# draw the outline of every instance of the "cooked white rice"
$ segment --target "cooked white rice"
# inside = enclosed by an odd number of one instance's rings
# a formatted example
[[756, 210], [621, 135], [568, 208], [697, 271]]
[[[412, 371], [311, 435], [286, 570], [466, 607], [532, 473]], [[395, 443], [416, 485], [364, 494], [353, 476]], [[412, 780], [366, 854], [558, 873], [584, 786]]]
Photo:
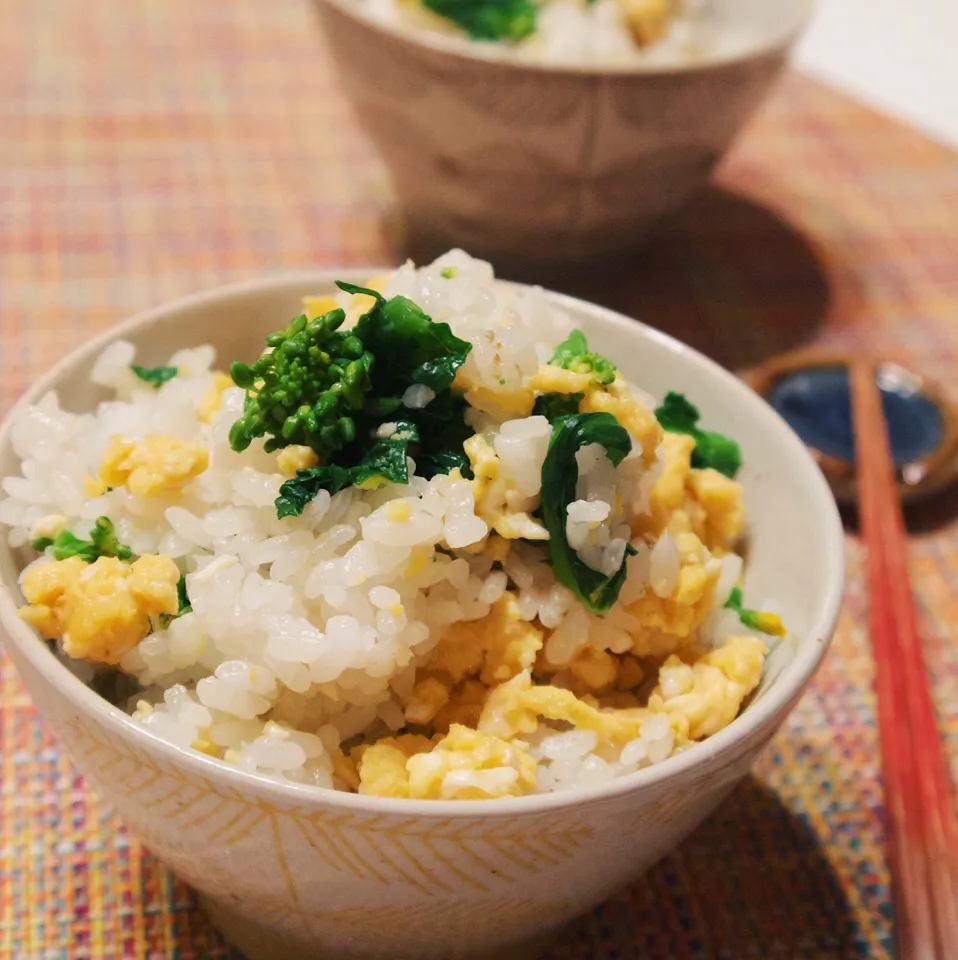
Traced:
[[[490, 716], [479, 728], [525, 748], [536, 761], [535, 790], [548, 791], [606, 781], [662, 760], [696, 740], [682, 715], [694, 709], [710, 718], [703, 730], [728, 723], [741, 703], [709, 705], [720, 694], [699, 685], [694, 656], [749, 632], [723, 604], [742, 574], [740, 556], [699, 545], [696, 562], [710, 586], [689, 636], [672, 636], [643, 622], [636, 604], [681, 611], [680, 580], [692, 561], [679, 555], [682, 534], [633, 535], [636, 518], [647, 517], [664, 461], [663, 447], [644, 463], [638, 442], [617, 470], [595, 444], [579, 450], [576, 500], [568, 506], [566, 534], [585, 564], [609, 576], [621, 565], [629, 542], [635, 550], [619, 600], [604, 617], [589, 613], [569, 590], [557, 583], [541, 542], [516, 538], [501, 563], [487, 554], [488, 516], [479, 515], [471, 482], [455, 475], [317, 495], [301, 516], [279, 520], [273, 503], [284, 478], [260, 442], [237, 454], [228, 445], [229, 428], [243, 410], [244, 391], [228, 388], [209, 424], [196, 415], [211, 385], [215, 351], [209, 347], [178, 351], [169, 360], [179, 374], [156, 390], [133, 375], [134, 346], [121, 340], [97, 360], [91, 379], [116, 393], [90, 413], [67, 412], [53, 393], [22, 415], [11, 434], [22, 474], [3, 479], [0, 522], [8, 526], [10, 543], [28, 553], [30, 540], [66, 529], [86, 538], [96, 517], [106, 516], [135, 555], [164, 554], [184, 572], [192, 611], [152, 630], [118, 665], [143, 688], [123, 704], [151, 732], [182, 747], [194, 746], [248, 771], [326, 788], [354, 789], [348, 752], [357, 739], [368, 744], [409, 728], [417, 682], [427, 674], [431, 654], [453, 625], [484, 619], [508, 591], [516, 598], [519, 615], [545, 638], [535, 671], [555, 689], [568, 689], [612, 716], [619, 699], [632, 709], [653, 694], [665, 705], [643, 718], [638, 735], [624, 743], [541, 715], [534, 731], [518, 735]], [[570, 330], [569, 319], [537, 289], [495, 284], [491, 267], [455, 250], [424, 269], [403, 265], [384, 285], [385, 296], [405, 295], [473, 345], [461, 374], [471, 386], [500, 396], [523, 388]], [[210, 466], [174, 496], [137, 497], [122, 485], [94, 497], [86, 488], [113, 436], [139, 440], [157, 433], [205, 446]], [[514, 509], [533, 527], [551, 426], [543, 416], [500, 418], [473, 408], [471, 425], [485, 436], [511, 486]], [[505, 762], [448, 771], [436, 796], [496, 796], [516, 791], [516, 764]], [[632, 691], [588, 686], [575, 670], [586, 650], [624, 674], [625, 659], [640, 663], [645, 676]], [[402, 398], [409, 409], [428, 405], [434, 391], [412, 387]], [[662, 660], [675, 651], [688, 661], [667, 671]], [[655, 402], [634, 388], [631, 402], [644, 409]], [[48, 550], [26, 568], [51, 563]]]
[[[654, 39], [647, 36], [648, 27], [641, 24], [657, 21], [660, 14], [655, 8], [669, 5], [650, 0], [644, 2], [633, 0], [542, 0], [538, 4], [535, 32], [521, 42], [472, 40], [453, 23], [422, 7], [419, 0], [356, 0], [361, 10], [372, 19], [410, 29], [447, 35], [451, 42], [471, 45], [489, 55], [555, 64], [672, 66], [708, 57], [729, 57], [739, 55], [754, 47], [759, 38], [744, 27], [718, 23], [709, 0], [680, 0], [671, 12], [661, 34], [654, 28]], [[641, 45], [629, 24], [630, 17], [639, 17], [638, 36], [646, 36]]]

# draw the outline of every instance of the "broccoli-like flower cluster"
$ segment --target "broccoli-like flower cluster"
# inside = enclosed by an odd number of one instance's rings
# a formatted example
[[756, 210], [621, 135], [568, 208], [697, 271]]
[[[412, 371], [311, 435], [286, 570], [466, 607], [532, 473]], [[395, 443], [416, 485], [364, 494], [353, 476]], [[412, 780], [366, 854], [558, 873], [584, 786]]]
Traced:
[[335, 309], [309, 321], [305, 315], [298, 316], [286, 330], [271, 334], [266, 340], [268, 349], [251, 366], [238, 361], [231, 364], [230, 373], [235, 384], [247, 391], [243, 415], [232, 426], [229, 437], [231, 446], [236, 452], [246, 449], [254, 438], [267, 437], [264, 448], [269, 452], [292, 444], [308, 446], [323, 460], [353, 441], [357, 432], [355, 414], [362, 411], [371, 383], [372, 355], [354, 333], [338, 329], [346, 319], [343, 309]]

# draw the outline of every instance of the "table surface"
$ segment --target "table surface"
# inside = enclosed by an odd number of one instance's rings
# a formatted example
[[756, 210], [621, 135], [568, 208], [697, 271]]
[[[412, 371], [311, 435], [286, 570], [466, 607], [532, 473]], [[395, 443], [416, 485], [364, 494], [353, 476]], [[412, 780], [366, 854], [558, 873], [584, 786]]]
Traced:
[[954, 38], [958, 33], [958, 3], [941, 0], [817, 0], [809, 29], [796, 50], [796, 59], [802, 68], [917, 126], [952, 147], [958, 147], [958, 104], [954, 95], [958, 88], [958, 59], [954, 54]]
[[[298, 0], [168, 3], [159, 0], [5, 0], [0, 54], [0, 409], [64, 352], [123, 317], [183, 294], [229, 281], [308, 266], [360, 265], [396, 259], [389, 243], [392, 208], [385, 174], [342, 102], [308, 11]], [[711, 189], [663, 229], [604, 297], [736, 368], [799, 344], [883, 351], [939, 377], [953, 393], [958, 343], [958, 156], [917, 133], [795, 74], [788, 76], [723, 165]], [[835, 644], [813, 685], [751, 777], [695, 835], [635, 885], [574, 926], [548, 960], [888, 957], [890, 952], [889, 895], [860, 543], [848, 536], [848, 596]], [[224, 958], [228, 953], [197, 907], [194, 897], [113, 819], [57, 750], [6, 659], [0, 664], [0, 958]], [[953, 588], [958, 557], [958, 496], [951, 494], [911, 515], [911, 560], [930, 669], [950, 757], [958, 765], [958, 603]]]

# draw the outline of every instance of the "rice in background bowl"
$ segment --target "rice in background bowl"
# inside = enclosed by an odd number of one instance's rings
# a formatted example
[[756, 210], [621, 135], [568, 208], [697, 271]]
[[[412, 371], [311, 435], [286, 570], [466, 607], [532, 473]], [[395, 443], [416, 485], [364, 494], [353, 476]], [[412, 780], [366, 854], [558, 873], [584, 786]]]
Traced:
[[[816, 472], [810, 472], [801, 446], [773, 415], [739, 385], [706, 362], [673, 349], [672, 342], [599, 311], [531, 291], [528, 296], [569, 311], [586, 330], [594, 349], [627, 357], [630, 343], [643, 343], [642, 357], [625, 371], [660, 392], [666, 385], [697, 392], [723, 426], [739, 427], [747, 466], [745, 478], [750, 510], [760, 518], [753, 544], [756, 568], [745, 588], [779, 596], [786, 619], [811, 639], [790, 638], [773, 653], [758, 699], [735, 725], [682, 756], [603, 785], [562, 794], [499, 800], [474, 813], [474, 804], [418, 803], [349, 795], [263, 779], [170, 746], [142, 732], [66, 674], [13, 615], [10, 594], [0, 595], [0, 615], [12, 638], [12, 652], [32, 691], [79, 763], [158, 853], [189, 881], [222, 906], [237, 896], [262, 904], [253, 915], [286, 941], [310, 948], [356, 942], [349, 911], [377, 889], [377, 910], [410, 914], [397, 928], [410, 956], [450, 956], [464, 944], [454, 925], [425, 935], [415, 922], [416, 908], [436, 897], [445, 915], [462, 918], [476, 908], [488, 920], [472, 941], [478, 951], [545, 928], [583, 909], [658, 855], [704, 814], [745, 770], [758, 746], [771, 734], [817, 661], [834, 618], [840, 567], [834, 510]], [[212, 341], [229, 355], [250, 355], [258, 338], [275, 324], [276, 309], [294, 309], [298, 295], [318, 290], [313, 280], [261, 285], [198, 300], [129, 332], [148, 363], [165, 359], [160, 344]], [[90, 393], [88, 376], [94, 348], [72, 377], [53, 371], [82, 409], [104, 395]], [[366, 923], [361, 938], [373, 956], [392, 948]], [[247, 332], [243, 345], [223, 341], [224, 320], [229, 315]], [[425, 890], [410, 881], [409, 852], [430, 874]], [[284, 899], [310, 907], [280, 916], [264, 905]], [[824, 533], [815, 546], [803, 535], [813, 510]], [[12, 587], [11, 554], [0, 556], [6, 588]], [[794, 506], [794, 517], [785, 519], [776, 505], [784, 495]], [[601, 877], [588, 868], [598, 850], [604, 856]], [[11, 449], [2, 447], [4, 474], [12, 473]], [[529, 899], [527, 879], [538, 876], [536, 895]], [[318, 927], [303, 917], [311, 913], [323, 919]], [[397, 881], [383, 889], [383, 871]]]
[[733, 57], [761, 44], [763, 35], [753, 24], [729, 23], [710, 0], [546, 0], [540, 3], [521, 0], [464, 5], [453, 0], [356, 0], [357, 6], [365, 15], [385, 25], [422, 31], [489, 57], [510, 58], [522, 62], [585, 67], [672, 67], [705, 59]]

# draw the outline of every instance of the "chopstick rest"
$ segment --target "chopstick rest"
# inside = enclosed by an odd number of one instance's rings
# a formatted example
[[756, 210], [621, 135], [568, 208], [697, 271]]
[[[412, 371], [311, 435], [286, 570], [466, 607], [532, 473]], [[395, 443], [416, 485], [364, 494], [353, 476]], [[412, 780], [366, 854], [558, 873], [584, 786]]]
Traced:
[[[812, 451], [840, 502], [852, 504], [857, 499], [853, 425], [849, 371], [856, 359], [848, 354], [815, 351], [802, 351], [778, 357], [744, 375], [744, 379], [776, 409]], [[958, 478], [958, 410], [935, 383], [891, 360], [878, 360], [873, 366], [887, 425], [899, 497], [907, 502], [931, 495]]]

